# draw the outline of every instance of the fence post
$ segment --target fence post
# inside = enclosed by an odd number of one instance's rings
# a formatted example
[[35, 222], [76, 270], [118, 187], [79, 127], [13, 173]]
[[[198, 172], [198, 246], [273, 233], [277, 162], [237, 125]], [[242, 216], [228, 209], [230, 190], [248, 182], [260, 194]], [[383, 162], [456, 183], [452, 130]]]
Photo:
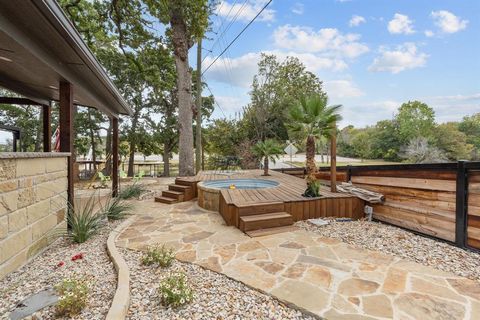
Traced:
[[352, 170], [351, 165], [347, 165], [347, 182], [351, 182]]
[[455, 244], [459, 247], [464, 248], [466, 243], [467, 233], [467, 197], [468, 189], [467, 172], [465, 166], [465, 160], [458, 161], [456, 183], [456, 217], [455, 240]]

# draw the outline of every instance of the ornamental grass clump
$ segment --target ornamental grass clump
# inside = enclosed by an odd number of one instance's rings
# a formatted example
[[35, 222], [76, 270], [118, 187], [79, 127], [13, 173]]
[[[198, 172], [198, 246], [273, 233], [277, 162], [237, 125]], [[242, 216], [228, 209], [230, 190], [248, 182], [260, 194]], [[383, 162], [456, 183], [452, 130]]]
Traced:
[[59, 297], [59, 299], [55, 307], [55, 311], [57, 316], [66, 316], [71, 317], [78, 314], [86, 307], [87, 303], [89, 290], [88, 287], [88, 281], [83, 278], [79, 278], [73, 277], [64, 279], [54, 287]]
[[102, 209], [103, 213], [108, 219], [109, 221], [118, 220], [124, 219], [131, 215], [132, 207], [132, 205], [127, 203], [123, 200], [117, 197], [115, 198], [111, 198]]
[[67, 216], [67, 222], [70, 228], [67, 235], [74, 243], [82, 243], [86, 241], [99, 231], [105, 222], [104, 215], [96, 211], [95, 207], [96, 207], [95, 195], [91, 195], [84, 205], [76, 206], [69, 205], [69, 212]]
[[185, 274], [181, 273], [177, 273], [179, 274], [174, 274], [162, 280], [160, 283], [158, 291], [162, 302], [165, 306], [175, 308], [183, 305], [192, 301], [194, 296], [193, 291], [187, 281]]
[[175, 258], [175, 253], [172, 248], [168, 248], [164, 245], [160, 246], [152, 246], [148, 247], [145, 253], [142, 258], [142, 264], [149, 266], [157, 263], [160, 267], [170, 267], [173, 262]]
[[118, 198], [123, 199], [130, 199], [139, 197], [140, 195], [146, 191], [147, 191], [143, 185], [139, 183], [135, 182], [135, 183], [126, 187], [118, 194]]

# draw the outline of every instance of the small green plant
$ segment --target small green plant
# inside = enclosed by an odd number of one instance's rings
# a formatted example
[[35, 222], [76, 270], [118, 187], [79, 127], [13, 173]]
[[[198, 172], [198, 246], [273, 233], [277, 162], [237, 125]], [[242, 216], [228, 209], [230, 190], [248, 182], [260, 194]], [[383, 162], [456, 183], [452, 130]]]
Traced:
[[119, 193], [118, 197], [122, 199], [129, 199], [138, 197], [147, 190], [145, 188], [142, 184], [134, 182], [135, 183], [126, 187]]
[[66, 235], [74, 242], [81, 243], [86, 241], [100, 229], [104, 223], [104, 215], [103, 215], [95, 210], [96, 203], [95, 198], [95, 194], [92, 194], [88, 199], [86, 203], [75, 207], [68, 203], [69, 208], [69, 212], [67, 216], [67, 222], [70, 228]]
[[193, 291], [190, 287], [187, 281], [185, 274], [179, 273], [180, 274], [175, 274], [163, 279], [160, 283], [158, 291], [161, 298], [162, 303], [166, 306], [175, 308], [190, 302], [192, 301], [194, 296]]
[[133, 181], [136, 183], [140, 181], [143, 177], [145, 174], [145, 173], [142, 169], [138, 174], [133, 177]]
[[148, 247], [145, 253], [142, 258], [142, 264], [147, 266], [157, 264], [162, 267], [167, 267], [171, 266], [172, 262], [174, 261], [175, 255], [173, 248], [168, 248], [164, 245], [160, 246], [156, 246], [152, 246]]
[[88, 281], [83, 278], [72, 277], [64, 279], [60, 283], [55, 286], [59, 299], [56, 305], [55, 309], [58, 316], [72, 316], [78, 314], [85, 308], [87, 303], [89, 290], [88, 287]]
[[306, 197], [317, 197], [321, 196], [320, 193], [320, 182], [317, 180], [316, 180], [308, 183], [307, 188], [304, 193], [303, 196]]
[[104, 175], [100, 170], [98, 173], [98, 177], [99, 177], [101, 182], [101, 186], [102, 188], [106, 188], [107, 187], [107, 183], [111, 181], [110, 176], [108, 176]]
[[115, 220], [119, 220], [124, 219], [130, 215], [131, 215], [132, 205], [125, 202], [123, 199], [117, 197], [115, 198], [111, 198], [102, 209], [103, 214], [107, 217], [109, 221]]

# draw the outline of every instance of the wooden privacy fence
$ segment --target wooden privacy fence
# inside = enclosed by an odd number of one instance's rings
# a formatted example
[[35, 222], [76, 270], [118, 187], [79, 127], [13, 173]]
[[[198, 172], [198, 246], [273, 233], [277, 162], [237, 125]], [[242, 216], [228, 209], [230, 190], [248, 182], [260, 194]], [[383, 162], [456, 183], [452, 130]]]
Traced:
[[[372, 166], [346, 166], [337, 168], [337, 181], [350, 181], [356, 186], [385, 195], [385, 202], [381, 204], [372, 204], [374, 219], [392, 224], [424, 234], [452, 242], [461, 247], [480, 249], [480, 162], [459, 161], [455, 163], [427, 164], [376, 165]], [[330, 180], [329, 168], [320, 168], [317, 178], [324, 180]]]

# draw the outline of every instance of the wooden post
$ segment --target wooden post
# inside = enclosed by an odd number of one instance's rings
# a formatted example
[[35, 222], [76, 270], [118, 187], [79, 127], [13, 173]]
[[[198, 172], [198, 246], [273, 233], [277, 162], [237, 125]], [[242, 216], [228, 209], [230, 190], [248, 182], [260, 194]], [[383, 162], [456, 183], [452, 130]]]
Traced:
[[200, 172], [202, 168], [201, 164], [202, 162], [202, 140], [201, 136], [202, 114], [202, 84], [201, 73], [202, 51], [202, 39], [200, 38], [197, 44], [197, 70], [196, 79], [197, 83], [196, 102], [196, 136], [195, 155], [195, 159], [196, 173]]
[[330, 172], [331, 192], [335, 192], [337, 191], [336, 186], [336, 125], [335, 123], [331, 137], [330, 159]]
[[455, 244], [459, 247], [464, 248], [466, 244], [467, 225], [468, 191], [468, 186], [467, 171], [465, 167], [465, 161], [460, 160], [462, 161], [458, 161], [457, 173], [456, 184], [456, 216], [455, 225], [456, 223], [455, 232]]
[[118, 171], [119, 161], [118, 163], [119, 157], [119, 141], [118, 122], [118, 118], [112, 117], [112, 171], [111, 169], [112, 175], [112, 197], [117, 197], [119, 189], [119, 176]]
[[43, 151], [46, 152], [51, 152], [51, 105], [43, 105], [42, 108], [43, 131]]
[[71, 83], [65, 82], [60, 82], [59, 99], [60, 108], [59, 113], [60, 141], [60, 152], [68, 152], [72, 154], [67, 159], [68, 182], [67, 195], [68, 193], [68, 199], [70, 206], [74, 207], [74, 164], [73, 135], [74, 131], [73, 126], [73, 116], [74, 112], [73, 97], [73, 87]]

